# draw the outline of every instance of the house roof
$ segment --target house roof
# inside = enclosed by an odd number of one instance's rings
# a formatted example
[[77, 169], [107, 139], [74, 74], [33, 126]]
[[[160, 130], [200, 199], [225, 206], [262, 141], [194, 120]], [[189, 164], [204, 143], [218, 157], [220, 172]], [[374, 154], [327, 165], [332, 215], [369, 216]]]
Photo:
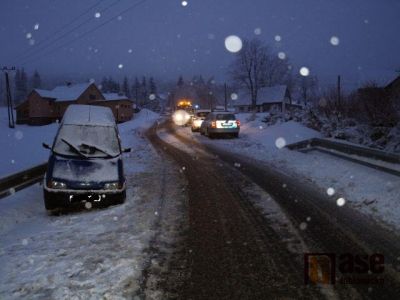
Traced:
[[86, 125], [109, 126], [115, 126], [115, 121], [114, 116], [110, 108], [106, 107], [99, 106], [85, 105], [79, 105], [73, 104], [69, 105], [63, 117], [62, 124], [69, 125]]
[[87, 83], [73, 84], [69, 85], [59, 86], [55, 87], [53, 90], [49, 90], [35, 89], [35, 90], [41, 97], [55, 99], [55, 101], [68, 101], [75, 100], [81, 96], [83, 92], [89, 88], [89, 86], [93, 84], [94, 83]]
[[119, 94], [120, 93], [103, 93], [103, 95], [105, 99], [105, 100], [109, 101], [122, 100], [129, 100], [129, 98], [127, 96]]
[[[276, 86], [268, 87], [261, 88], [258, 92], [257, 101], [257, 105], [259, 105], [265, 103], [271, 103], [282, 102], [284, 101], [287, 90], [287, 86], [285, 85], [280, 85]], [[250, 105], [251, 103], [251, 97], [249, 92], [247, 91], [242, 91], [242, 92], [238, 94], [238, 99], [235, 101], [234, 106], [243, 105]]]

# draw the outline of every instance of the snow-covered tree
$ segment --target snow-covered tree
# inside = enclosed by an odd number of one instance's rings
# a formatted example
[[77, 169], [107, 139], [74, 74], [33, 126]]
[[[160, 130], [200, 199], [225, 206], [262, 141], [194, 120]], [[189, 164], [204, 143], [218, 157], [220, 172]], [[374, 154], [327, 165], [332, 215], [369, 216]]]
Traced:
[[28, 86], [27, 88], [28, 82], [28, 78], [26, 73], [24, 69], [19, 70], [18, 68], [14, 79], [15, 91], [14, 96], [15, 94], [15, 99], [14, 99], [16, 104], [20, 103], [25, 100], [26, 97], [28, 92]]
[[144, 101], [145, 102], [146, 102], [148, 97], [147, 80], [145, 76], [142, 77], [141, 88], [141, 96]]
[[152, 94], [156, 95], [157, 93], [157, 88], [153, 77], [150, 77], [149, 82], [149, 90], [150, 94]]
[[140, 83], [138, 78], [136, 77], [135, 76], [135, 80], [132, 86], [132, 96], [134, 99], [135, 103], [139, 103], [138, 102], [140, 95]]
[[179, 87], [182, 87], [184, 85], [184, 81], [182, 76], [179, 76], [177, 83], [178, 88]]
[[34, 89], [41, 88], [42, 82], [41, 83], [41, 78], [37, 70], [35, 70], [33, 75], [31, 79], [31, 88]]
[[128, 79], [125, 75], [123, 82], [122, 89], [122, 93], [128, 97], [129, 99], [131, 96], [129, 86]]

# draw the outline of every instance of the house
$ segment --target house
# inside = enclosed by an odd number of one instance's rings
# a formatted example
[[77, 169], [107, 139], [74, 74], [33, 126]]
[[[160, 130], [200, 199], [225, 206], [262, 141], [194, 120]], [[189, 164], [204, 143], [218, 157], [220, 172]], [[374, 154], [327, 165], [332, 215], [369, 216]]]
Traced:
[[27, 95], [27, 100], [16, 107], [17, 117], [17, 124], [44, 125], [61, 119], [69, 104], [83, 104], [107, 106], [111, 108], [116, 118], [117, 122], [122, 122], [131, 119], [133, 115], [132, 108], [132, 102], [125, 97], [120, 96], [107, 99], [97, 87], [94, 83], [87, 83], [75, 84], [67, 83], [66, 85], [58, 86], [51, 90], [34, 89]]
[[[256, 107], [256, 112], [263, 112], [273, 110], [278, 110], [282, 112], [289, 108], [301, 107], [300, 105], [294, 104], [293, 105], [290, 93], [286, 85], [277, 85], [279, 86], [266, 87], [262, 88], [258, 91]], [[251, 112], [252, 108], [251, 97], [248, 91], [239, 93], [237, 99], [233, 104], [236, 112]]]
[[95, 105], [105, 106], [110, 108], [113, 112], [116, 120], [119, 123], [127, 121], [132, 119], [133, 115], [133, 105], [132, 100], [129, 99], [124, 95], [117, 93], [103, 93], [105, 100], [100, 100], [96, 101]]
[[387, 92], [389, 96], [394, 97], [400, 97], [400, 75], [399, 75], [392, 81], [389, 84], [384, 87], [385, 91]]

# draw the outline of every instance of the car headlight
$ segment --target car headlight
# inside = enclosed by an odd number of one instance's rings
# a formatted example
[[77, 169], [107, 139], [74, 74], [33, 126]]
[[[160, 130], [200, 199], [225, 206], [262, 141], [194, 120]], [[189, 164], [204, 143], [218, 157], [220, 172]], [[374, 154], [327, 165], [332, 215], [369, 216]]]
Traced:
[[48, 185], [48, 187], [49, 187], [53, 189], [64, 189], [68, 186], [65, 183], [57, 181], [52, 180], [51, 179]]
[[104, 185], [104, 189], [109, 190], [116, 190], [120, 188], [120, 183], [118, 182], [110, 182], [112, 183], [107, 183]]

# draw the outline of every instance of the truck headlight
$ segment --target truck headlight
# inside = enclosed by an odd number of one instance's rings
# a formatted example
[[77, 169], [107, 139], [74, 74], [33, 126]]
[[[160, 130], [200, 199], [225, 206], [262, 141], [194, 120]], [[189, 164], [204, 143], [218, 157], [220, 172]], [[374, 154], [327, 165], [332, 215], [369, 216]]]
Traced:
[[53, 189], [64, 189], [68, 186], [65, 183], [57, 181], [51, 180], [50, 179], [48, 186], [49, 187]]
[[109, 190], [116, 190], [120, 188], [120, 186], [119, 182], [110, 182], [112, 183], [107, 183], [104, 185], [104, 189]]

